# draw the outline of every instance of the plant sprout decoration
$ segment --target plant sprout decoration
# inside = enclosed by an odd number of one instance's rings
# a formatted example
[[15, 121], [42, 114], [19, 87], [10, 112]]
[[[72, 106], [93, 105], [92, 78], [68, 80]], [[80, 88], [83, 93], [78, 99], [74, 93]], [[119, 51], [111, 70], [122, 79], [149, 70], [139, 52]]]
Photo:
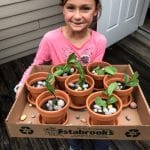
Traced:
[[106, 100], [104, 100], [100, 97], [96, 97], [95, 101], [96, 105], [100, 106], [101, 107], [107, 107], [109, 105], [114, 104], [117, 100], [112, 94], [115, 89], [116, 91], [117, 86], [118, 86], [116, 82], [112, 82], [114, 83], [111, 83], [105, 91], [102, 92], [106, 93], [104, 94], [108, 96], [108, 99]]
[[139, 78], [138, 80], [139, 75], [138, 72], [136, 72], [131, 76], [131, 80], [128, 74], [125, 74], [124, 80], [125, 82], [125, 86], [132, 87], [138, 86], [139, 82]]
[[138, 86], [139, 82], [138, 78], [139, 76], [138, 72], [135, 72], [131, 77], [127, 74], [124, 74], [124, 78], [122, 79], [125, 79], [121, 82], [122, 81], [117, 81], [117, 85], [118, 85], [116, 90], [120, 90], [127, 89], [129, 87], [134, 87]]
[[55, 79], [54, 75], [49, 73], [46, 80], [46, 86], [49, 92], [54, 96], [54, 100], [52, 102], [52, 106], [54, 109], [55, 105], [57, 105], [57, 98], [55, 94], [55, 89], [53, 85], [51, 84], [52, 80], [56, 80]]
[[112, 75], [116, 73], [117, 71], [116, 67], [112, 66], [106, 66], [102, 68], [99, 67], [101, 66], [98, 66], [96, 67], [91, 71], [97, 74], [98, 75], [106, 75], [104, 74]]
[[46, 80], [46, 86], [49, 92], [55, 96], [55, 90], [53, 86], [51, 85], [51, 81], [56, 79], [54, 78], [57, 76], [59, 76], [65, 72], [69, 72], [70, 70], [71, 65], [72, 65], [77, 68], [77, 69], [79, 73], [79, 85], [82, 86], [85, 81], [85, 76], [84, 72], [83, 67], [79, 61], [78, 61], [76, 56], [73, 52], [72, 54], [70, 54], [67, 60], [67, 63], [63, 66], [58, 66], [56, 70], [53, 74], [49, 73]]
[[79, 61], [78, 61], [76, 56], [73, 52], [68, 59], [67, 63], [74, 65], [77, 69], [79, 73], [79, 82], [78, 82], [81, 87], [82, 87], [83, 83], [84, 85], [85, 79], [85, 75], [83, 67]]
[[54, 92], [55, 92], [54, 86], [51, 85], [51, 83], [54, 79], [55, 81], [55, 76], [54, 75], [49, 73], [46, 80], [46, 86], [49, 92], [55, 96]]

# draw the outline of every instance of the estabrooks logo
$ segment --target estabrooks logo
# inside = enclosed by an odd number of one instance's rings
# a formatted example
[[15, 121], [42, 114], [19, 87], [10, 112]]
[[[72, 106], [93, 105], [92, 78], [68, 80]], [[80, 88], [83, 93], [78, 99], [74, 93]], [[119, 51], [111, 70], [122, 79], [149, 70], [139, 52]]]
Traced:
[[86, 136], [90, 137], [92, 136], [96, 137], [94, 136], [102, 137], [106, 137], [106, 138], [112, 135], [114, 135], [113, 131], [109, 129], [93, 129], [95, 130], [91, 129], [92, 130], [88, 129], [84, 129], [82, 128], [74, 130], [68, 129], [69, 130], [61, 129], [51, 128], [47, 128], [45, 129], [44, 129], [46, 134], [48, 134], [50, 136], [60, 136], [64, 137], [66, 135], [70, 135], [72, 137], [81, 137]]

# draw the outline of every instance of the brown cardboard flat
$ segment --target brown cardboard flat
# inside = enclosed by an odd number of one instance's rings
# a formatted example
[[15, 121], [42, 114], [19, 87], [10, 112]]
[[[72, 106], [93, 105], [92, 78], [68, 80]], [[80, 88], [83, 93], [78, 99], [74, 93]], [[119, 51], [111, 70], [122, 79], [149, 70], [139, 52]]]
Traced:
[[[9, 134], [11, 137], [15, 137], [48, 138], [66, 138], [89, 139], [108, 139], [131, 140], [150, 140], [150, 110], [146, 100], [139, 85], [134, 91], [132, 96], [134, 101], [136, 102], [138, 106], [137, 109], [124, 108], [121, 114], [118, 119], [118, 125], [97, 125], [99, 126], [92, 125], [88, 125], [89, 119], [86, 109], [82, 110], [78, 110], [69, 109], [67, 116], [70, 119], [66, 125], [43, 124], [41, 119], [35, 107], [30, 107], [26, 97], [27, 91], [24, 86], [18, 98], [13, 105], [6, 119], [6, 123]], [[130, 65], [115, 65], [118, 69], [119, 72], [125, 72], [129, 74], [133, 73], [132, 69]], [[31, 73], [39, 71], [50, 71], [50, 66], [34, 66]], [[20, 117], [24, 114], [27, 115], [27, 119], [23, 121], [20, 121]], [[126, 116], [129, 116], [130, 120], [126, 120]], [[80, 117], [79, 119], [75, 119], [78, 114]]]

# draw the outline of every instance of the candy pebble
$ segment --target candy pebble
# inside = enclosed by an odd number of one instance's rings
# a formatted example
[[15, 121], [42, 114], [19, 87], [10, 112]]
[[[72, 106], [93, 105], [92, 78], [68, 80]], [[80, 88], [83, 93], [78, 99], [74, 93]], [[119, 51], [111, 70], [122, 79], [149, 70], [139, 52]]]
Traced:
[[135, 102], [131, 102], [130, 104], [130, 108], [135, 109], [137, 108], [137, 104]]
[[27, 116], [28, 115], [23, 114], [20, 118], [21, 122], [22, 121], [26, 120]]

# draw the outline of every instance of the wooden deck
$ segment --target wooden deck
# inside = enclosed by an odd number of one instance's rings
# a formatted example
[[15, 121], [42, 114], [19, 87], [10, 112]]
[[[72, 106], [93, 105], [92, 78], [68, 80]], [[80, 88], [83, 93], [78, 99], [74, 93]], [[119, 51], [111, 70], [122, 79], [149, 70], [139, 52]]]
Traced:
[[[15, 98], [15, 94], [13, 90], [15, 86], [19, 81], [24, 71], [29, 65], [32, 62], [34, 55], [30, 55], [30, 56], [19, 59], [2, 65], [0, 65], [0, 150], [66, 150], [68, 149], [68, 145], [65, 139], [45, 139], [25, 138], [9, 138], [4, 121], [13, 103]], [[150, 73], [150, 68], [145, 64], [136, 58], [136, 56], [115, 45], [106, 50], [107, 51], [104, 60], [109, 62], [113, 64], [131, 64], [131, 65], [133, 69], [138, 71], [140, 75], [140, 84], [144, 93], [145, 96], [148, 101], [148, 102], [150, 106], [150, 85], [149, 87], [150, 79], [149, 75]], [[149, 149], [148, 145], [145, 149], [144, 146], [140, 144], [136, 141], [113, 141], [113, 142], [110, 149], [113, 150], [136, 150]], [[84, 143], [84, 149], [87, 150], [91, 150], [93, 149], [91, 144], [89, 140]]]

